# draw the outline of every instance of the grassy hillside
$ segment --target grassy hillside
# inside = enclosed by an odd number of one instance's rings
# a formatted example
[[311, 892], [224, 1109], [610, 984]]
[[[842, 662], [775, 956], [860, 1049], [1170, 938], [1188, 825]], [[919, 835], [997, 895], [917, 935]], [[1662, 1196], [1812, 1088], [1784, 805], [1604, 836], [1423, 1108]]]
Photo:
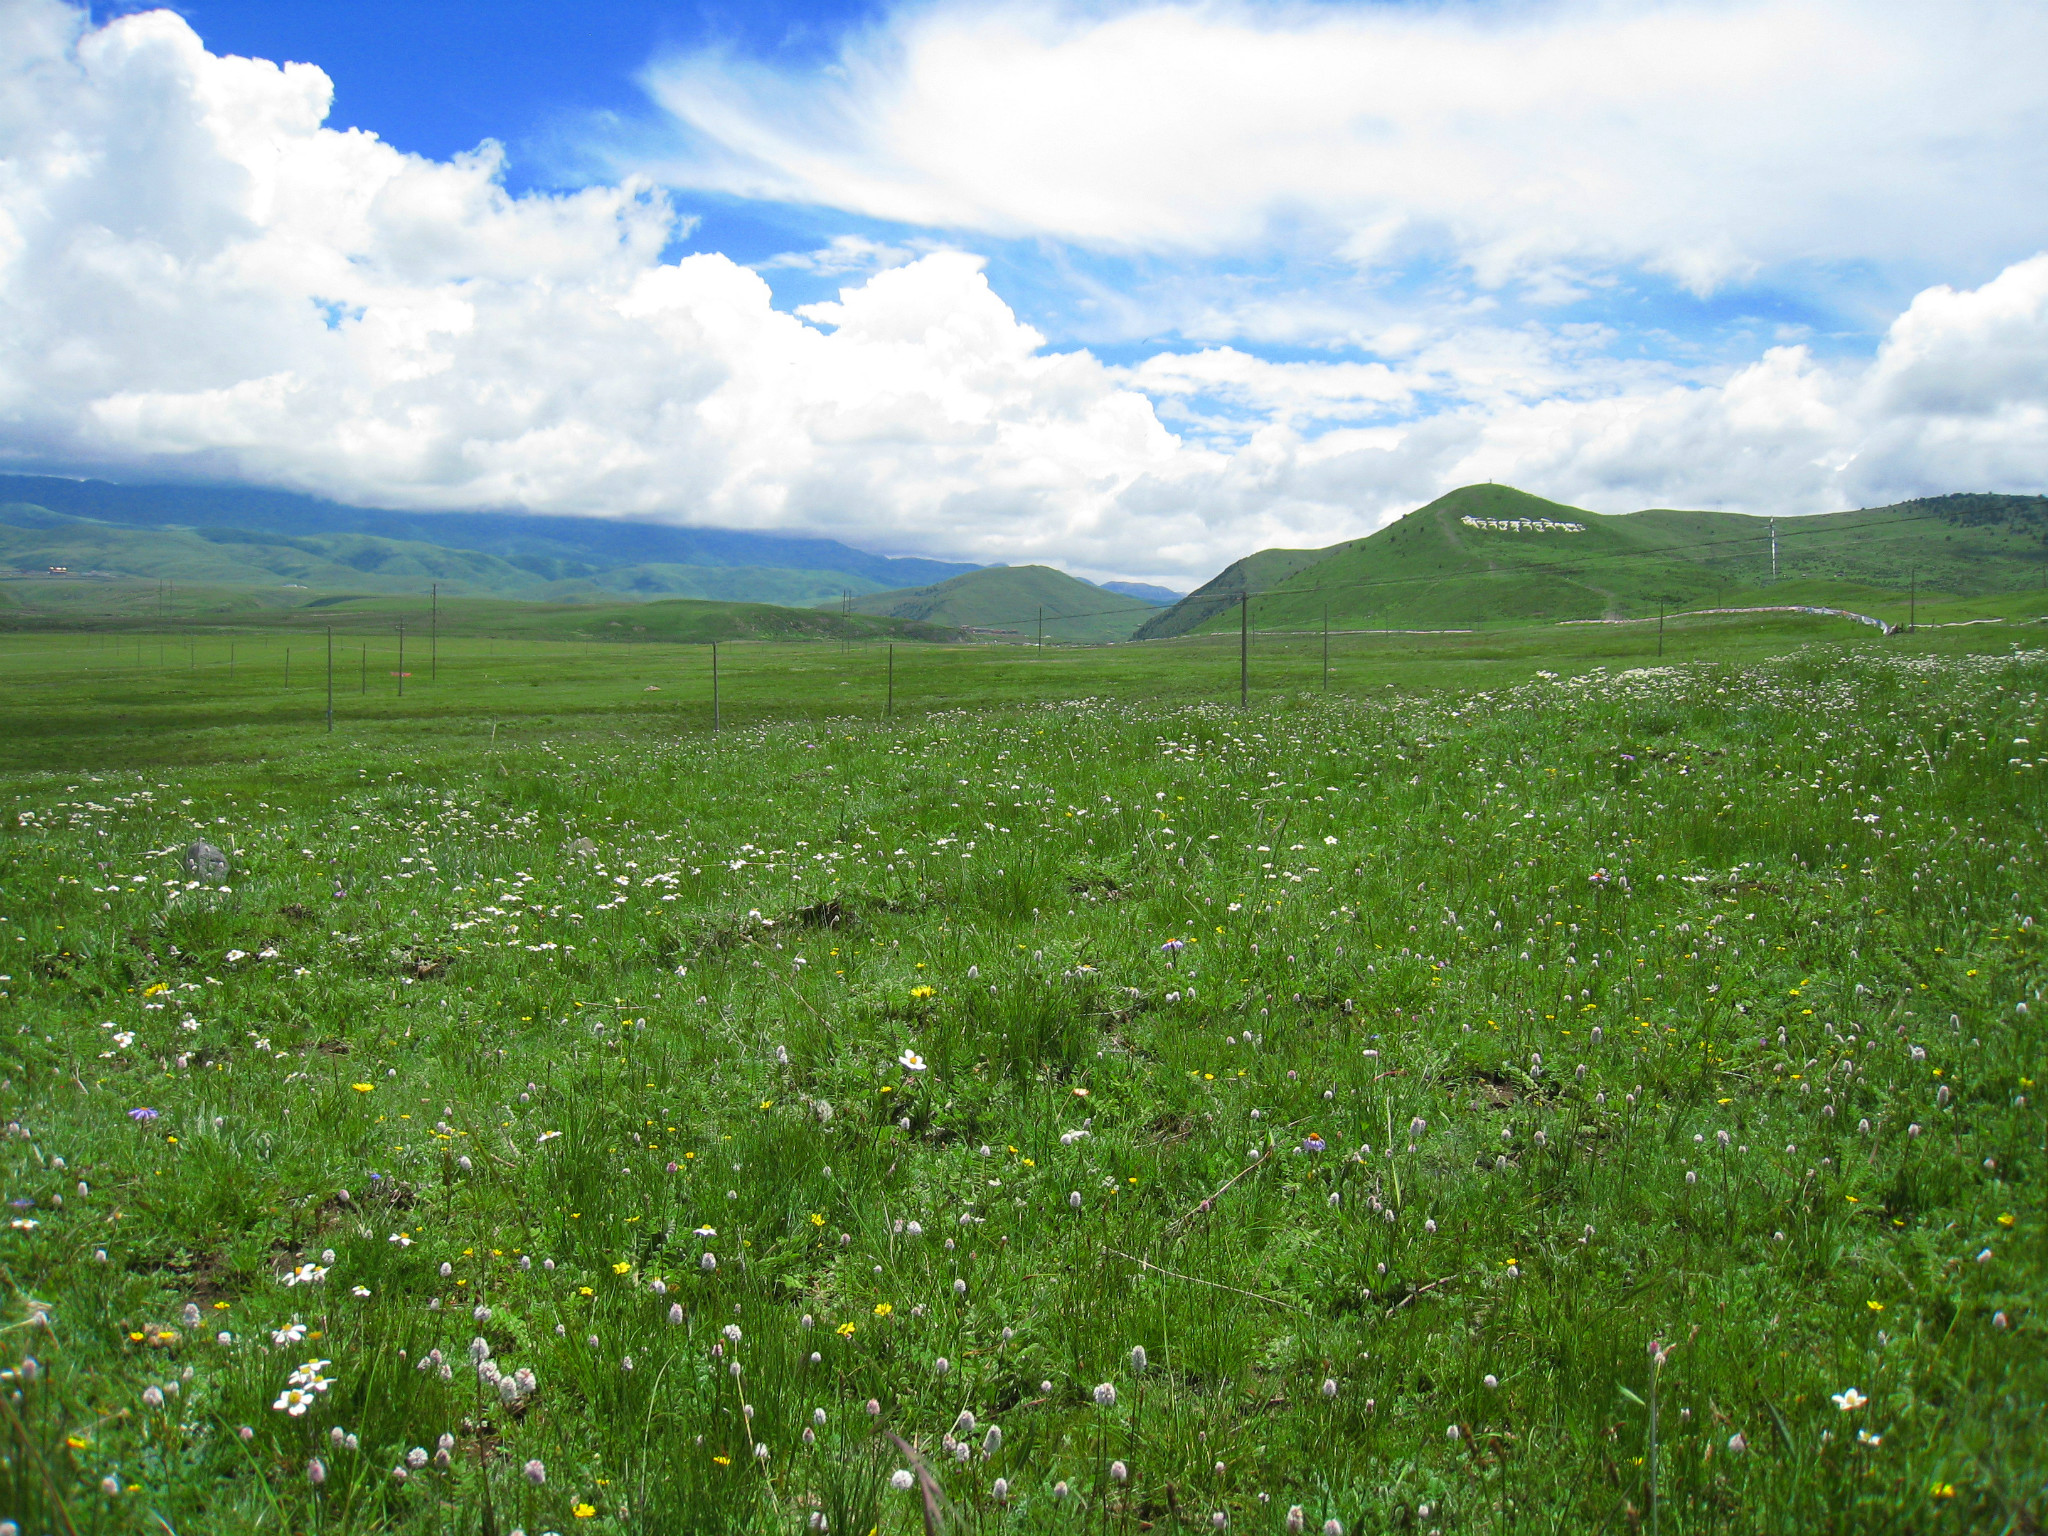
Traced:
[[1829, 515], [1776, 519], [1777, 581], [1772, 580], [1772, 519], [1736, 514], [1663, 510], [1604, 516], [1544, 500], [1509, 487], [1484, 484], [1455, 490], [1370, 536], [1319, 551], [1268, 551], [1239, 563], [1140, 630], [1143, 638], [1228, 629], [1240, 621], [1236, 603], [1251, 572], [1252, 623], [1264, 628], [1313, 628], [1327, 619], [1339, 628], [1471, 627], [1519, 621], [1646, 617], [1663, 608], [1818, 599], [1791, 594], [1792, 589], [1853, 588], [1887, 603], [1915, 578], [1929, 597], [1980, 597], [2038, 587], [2048, 566], [2048, 500], [2020, 497], [1954, 496]]
[[1195, 631], [1223, 614], [1235, 614], [1235, 606], [1244, 592], [1262, 592], [1279, 585], [1328, 556], [1332, 550], [1267, 549], [1242, 558], [1165, 611], [1149, 615], [1133, 637], [1139, 639], [1167, 638]]
[[930, 586], [855, 598], [852, 611], [1000, 633], [1025, 641], [1037, 637], [1042, 614], [1045, 639], [1069, 643], [1125, 640], [1158, 610], [1152, 603], [1115, 593], [1042, 565], [986, 568]]

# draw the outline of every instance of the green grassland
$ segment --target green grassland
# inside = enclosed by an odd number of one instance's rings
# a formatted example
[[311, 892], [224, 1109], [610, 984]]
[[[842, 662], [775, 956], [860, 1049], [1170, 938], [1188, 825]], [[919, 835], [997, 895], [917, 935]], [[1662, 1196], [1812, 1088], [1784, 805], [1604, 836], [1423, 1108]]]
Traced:
[[[28, 1532], [1115, 1531], [2029, 1531], [2048, 1517], [2040, 996], [2047, 657], [2019, 622], [1894, 634], [1802, 616], [1710, 619], [1627, 625], [1335, 639], [1326, 693], [1320, 637], [1257, 635], [1251, 709], [1238, 709], [1235, 636], [1092, 648], [895, 644], [792, 640], [721, 646], [722, 728], [710, 731], [706, 647], [452, 633], [399, 697], [394, 634], [354, 634], [328, 735], [323, 641], [283, 628], [228, 633], [196, 612], [182, 628], [0, 634], [0, 1096], [10, 1213], [0, 1233], [0, 1506]], [[178, 858], [197, 836], [228, 850], [231, 873], [201, 881]]]
[[510, 598], [297, 593], [280, 602], [273, 594], [239, 586], [159, 588], [155, 583], [47, 581], [0, 584], [0, 632], [89, 634], [108, 647], [117, 634], [188, 645], [215, 638], [222, 657], [231, 638], [241, 635], [261, 646], [310, 645], [331, 628], [340, 636], [395, 644], [400, 624], [422, 644], [429, 635], [513, 640], [699, 644], [740, 639], [807, 639], [850, 643], [879, 640], [945, 641], [956, 637], [952, 629], [891, 618], [819, 612], [776, 604], [677, 599], [627, 603], [539, 603]]
[[1083, 643], [1124, 640], [1160, 610], [1154, 603], [1112, 592], [1043, 565], [985, 568], [927, 586], [855, 597], [850, 611], [1000, 633], [1014, 640]]
[[[1139, 629], [1139, 639], [1236, 628], [1249, 575], [1253, 624], [1269, 628], [1307, 627], [1328, 620], [1337, 627], [1446, 627], [1651, 616], [1665, 609], [1811, 600], [1784, 595], [1791, 584], [1861, 593], [1906, 607], [1915, 578], [1921, 592], [1948, 600], [2048, 591], [2048, 505], [2039, 498], [1955, 496], [1868, 510], [1777, 520], [1778, 566], [1773, 580], [1770, 519], [1736, 514], [1655, 510], [1605, 516], [1542, 500], [1510, 487], [1484, 484], [1456, 490], [1369, 536], [1320, 551], [1274, 550], [1239, 563]], [[1547, 520], [1582, 530], [1540, 532], [1467, 525], [1466, 517], [1488, 522]]]
[[[2009, 601], [2016, 613], [1987, 624], [1971, 618], [1908, 638], [1804, 613], [1692, 616], [1648, 622], [1409, 634], [1255, 632], [1241, 658], [1239, 635], [1199, 635], [1141, 645], [1023, 647], [1010, 642], [910, 643], [917, 635], [951, 635], [900, 621], [762, 609], [772, 623], [795, 616], [813, 628], [792, 640], [745, 631], [730, 605], [648, 604], [607, 611], [461, 598], [442, 605], [438, 633], [430, 633], [425, 605], [397, 599], [353, 599], [226, 620], [210, 604], [196, 602], [177, 626], [42, 616], [0, 642], [0, 766], [53, 768], [87, 760], [134, 765], [211, 762], [242, 751], [277, 756], [326, 740], [327, 618], [333, 618], [336, 733], [362, 740], [529, 739], [536, 733], [597, 730], [666, 739], [709, 729], [713, 712], [710, 639], [720, 640], [720, 716], [727, 725], [881, 719], [1084, 698], [1167, 705], [1237, 702], [1242, 680], [1255, 701], [1310, 695], [1363, 700], [1440, 689], [1480, 690], [1526, 682], [1546, 670], [1564, 676], [1687, 661], [1751, 662], [1823, 640], [1859, 654], [1918, 654], [1924, 649], [1994, 652], [2038, 642], [2037, 607]], [[632, 627], [669, 611], [695, 627], [683, 644]], [[1930, 623], [1953, 609], [1922, 610]]]

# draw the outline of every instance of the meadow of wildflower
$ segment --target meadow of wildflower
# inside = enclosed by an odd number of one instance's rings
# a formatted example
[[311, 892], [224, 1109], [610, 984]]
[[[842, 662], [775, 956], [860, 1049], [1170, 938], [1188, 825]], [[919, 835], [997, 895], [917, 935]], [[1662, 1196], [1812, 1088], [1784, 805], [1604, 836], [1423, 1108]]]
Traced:
[[9, 1218], [0, 1233], [0, 1506], [20, 1532], [1392, 1531], [2029, 1531], [2048, 1515], [2040, 1009], [2048, 661], [1995, 632], [1889, 640], [1808, 630], [1776, 657], [1696, 646], [1669, 659], [1584, 652], [1564, 670], [1494, 637], [1455, 675], [1391, 650], [1325, 696], [1302, 649], [1284, 690], [1222, 703], [1216, 652], [1201, 687], [1117, 695], [1109, 652], [1031, 700], [909, 699], [891, 720], [792, 647], [782, 713], [756, 700], [715, 735], [613, 656], [554, 665], [550, 714], [486, 735], [512, 690], [450, 702], [425, 687], [324, 732], [299, 693], [162, 703], [170, 678], [77, 677], [8, 705], [0, 945], [0, 1086]]

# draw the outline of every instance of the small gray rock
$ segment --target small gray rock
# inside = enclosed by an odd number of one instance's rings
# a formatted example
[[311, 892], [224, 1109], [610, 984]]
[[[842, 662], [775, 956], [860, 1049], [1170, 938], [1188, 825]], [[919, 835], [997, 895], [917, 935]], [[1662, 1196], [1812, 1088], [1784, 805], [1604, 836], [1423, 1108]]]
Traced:
[[209, 842], [202, 839], [193, 842], [183, 852], [181, 858], [182, 867], [188, 876], [206, 881], [218, 881], [226, 878], [231, 872], [230, 860], [223, 851]]
[[569, 854], [582, 857], [595, 857], [600, 851], [597, 844], [588, 837], [579, 837], [565, 844], [564, 851]]

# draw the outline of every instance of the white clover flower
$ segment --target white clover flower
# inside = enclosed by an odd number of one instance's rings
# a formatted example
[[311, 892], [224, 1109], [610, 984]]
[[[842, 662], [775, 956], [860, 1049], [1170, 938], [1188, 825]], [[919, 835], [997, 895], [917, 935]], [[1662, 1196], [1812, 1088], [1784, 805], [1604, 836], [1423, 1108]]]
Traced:
[[898, 1469], [892, 1472], [890, 1479], [891, 1486], [898, 1491], [907, 1491], [914, 1485], [916, 1480], [914, 1474], [907, 1469]]
[[1112, 1383], [1104, 1382], [1094, 1387], [1092, 1392], [1093, 1400], [1098, 1407], [1106, 1409], [1114, 1406], [1117, 1400], [1117, 1393]]

